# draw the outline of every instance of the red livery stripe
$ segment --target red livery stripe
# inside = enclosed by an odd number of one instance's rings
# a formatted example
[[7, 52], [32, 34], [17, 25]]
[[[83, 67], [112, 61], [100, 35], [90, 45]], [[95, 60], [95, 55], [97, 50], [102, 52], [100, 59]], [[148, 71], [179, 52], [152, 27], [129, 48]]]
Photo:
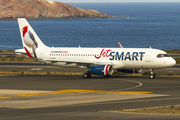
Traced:
[[28, 50], [27, 50], [25, 46], [24, 48], [26, 52], [29, 57], [32, 57]]
[[110, 75], [108, 73], [108, 69], [110, 65], [107, 65], [105, 68], [105, 75]]

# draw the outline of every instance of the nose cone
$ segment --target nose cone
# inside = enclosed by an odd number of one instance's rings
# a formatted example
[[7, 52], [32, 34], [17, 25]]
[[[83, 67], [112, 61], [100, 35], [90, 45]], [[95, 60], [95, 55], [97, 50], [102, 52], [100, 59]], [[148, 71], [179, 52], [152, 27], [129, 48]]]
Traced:
[[168, 60], [167, 63], [168, 67], [172, 67], [172, 66], [176, 65], [176, 61], [172, 58]]
[[176, 65], [176, 61], [172, 58], [173, 59], [172, 62], [172, 66]]

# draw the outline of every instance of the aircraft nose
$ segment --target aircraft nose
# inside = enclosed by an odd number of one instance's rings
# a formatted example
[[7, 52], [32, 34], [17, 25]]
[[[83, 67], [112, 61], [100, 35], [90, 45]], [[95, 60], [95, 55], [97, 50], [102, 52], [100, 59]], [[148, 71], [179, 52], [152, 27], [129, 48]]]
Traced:
[[176, 62], [172, 57], [170, 61], [168, 61], [169, 66], [172, 66], [176, 65]]
[[172, 57], [173, 61], [172, 59], [172, 64], [173, 66], [176, 65], [176, 59], [175, 61]]

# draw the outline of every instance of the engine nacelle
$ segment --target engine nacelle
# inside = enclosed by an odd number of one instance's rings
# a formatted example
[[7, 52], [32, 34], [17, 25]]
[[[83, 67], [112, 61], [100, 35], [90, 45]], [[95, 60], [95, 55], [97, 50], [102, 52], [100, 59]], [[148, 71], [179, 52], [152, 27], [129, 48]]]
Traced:
[[142, 71], [142, 69], [119, 69], [116, 71], [120, 72], [127, 73], [141, 73]]
[[108, 76], [112, 75], [113, 71], [113, 67], [110, 65], [99, 65], [97, 66], [92, 66], [90, 69], [90, 73], [97, 75], [101, 75]]

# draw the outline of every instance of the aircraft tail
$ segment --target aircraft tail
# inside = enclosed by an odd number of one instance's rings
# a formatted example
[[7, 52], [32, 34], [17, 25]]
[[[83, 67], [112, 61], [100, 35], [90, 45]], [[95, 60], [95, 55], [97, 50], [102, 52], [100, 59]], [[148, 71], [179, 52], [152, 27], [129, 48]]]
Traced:
[[17, 19], [18, 21], [20, 32], [21, 37], [23, 46], [25, 50], [29, 57], [32, 57], [30, 53], [32, 52], [30, 52], [31, 50], [34, 55], [34, 57], [38, 58], [37, 57], [36, 53], [36, 49], [41, 48], [46, 48], [47, 46], [43, 44], [43, 43], [37, 35], [33, 29], [30, 25], [25, 18], [19, 18]]
[[119, 43], [121, 42], [118, 42], [119, 48], [123, 48], [121, 44]]

